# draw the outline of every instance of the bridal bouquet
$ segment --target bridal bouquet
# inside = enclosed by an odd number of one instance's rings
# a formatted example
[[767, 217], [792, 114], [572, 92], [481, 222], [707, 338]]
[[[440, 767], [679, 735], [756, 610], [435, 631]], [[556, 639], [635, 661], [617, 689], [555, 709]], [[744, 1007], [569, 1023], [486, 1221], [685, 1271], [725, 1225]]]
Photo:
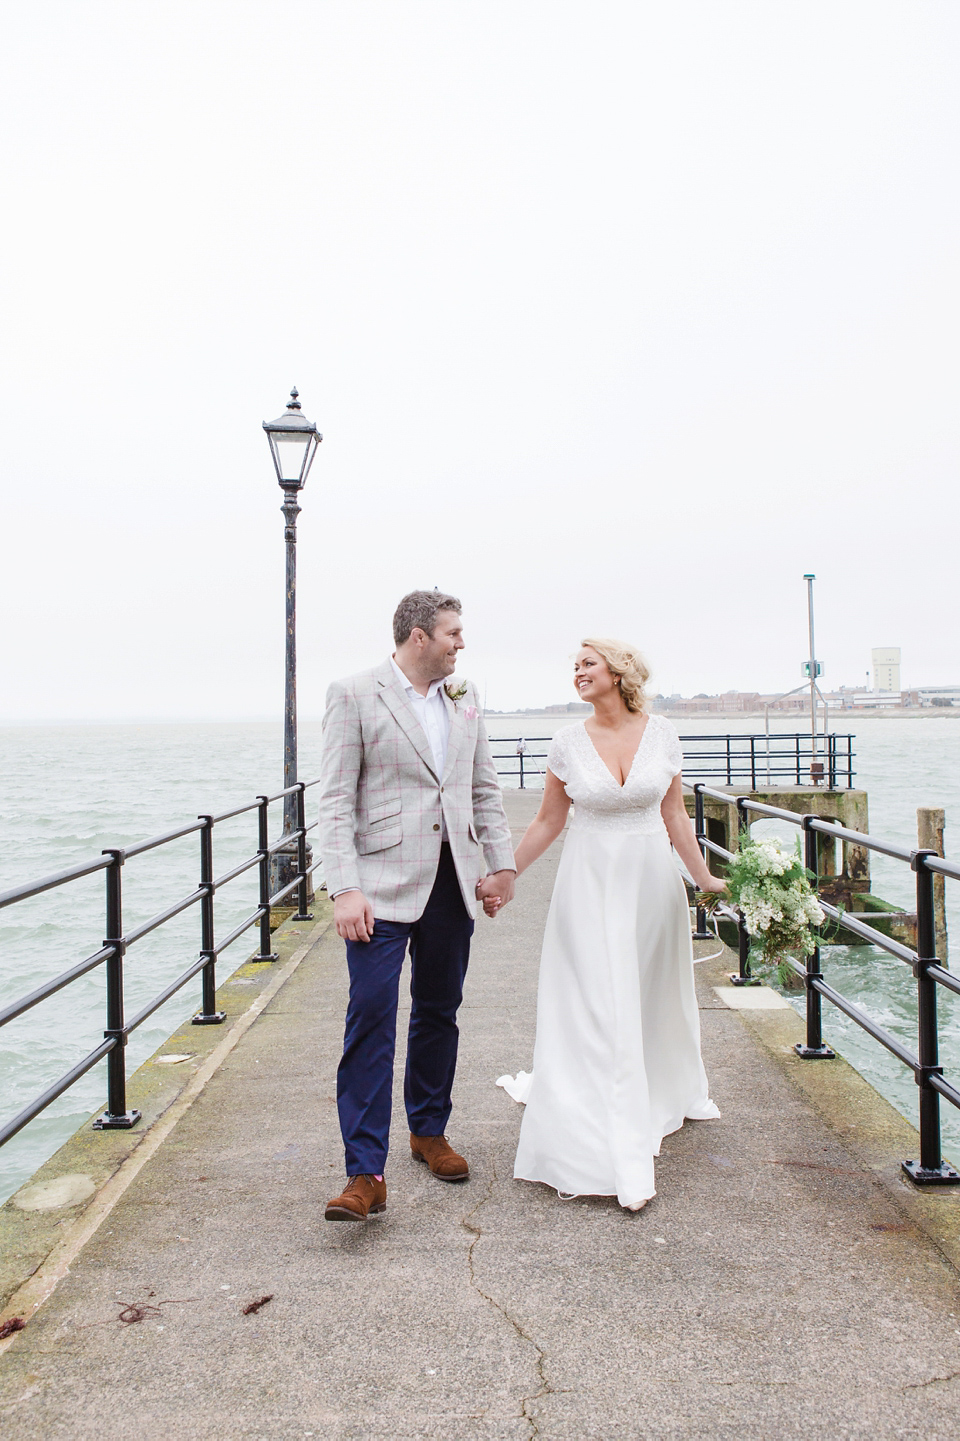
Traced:
[[[813, 875], [804, 867], [799, 839], [795, 851], [785, 851], [777, 838], [746, 841], [727, 866], [727, 882], [732, 903], [741, 909], [751, 941], [751, 961], [755, 954], [761, 966], [777, 966], [781, 981], [785, 981], [790, 973], [784, 959], [789, 952], [811, 955], [816, 945], [810, 927], [820, 925], [825, 917], [810, 884]], [[721, 898], [708, 896], [705, 903], [708, 911], [715, 909]]]

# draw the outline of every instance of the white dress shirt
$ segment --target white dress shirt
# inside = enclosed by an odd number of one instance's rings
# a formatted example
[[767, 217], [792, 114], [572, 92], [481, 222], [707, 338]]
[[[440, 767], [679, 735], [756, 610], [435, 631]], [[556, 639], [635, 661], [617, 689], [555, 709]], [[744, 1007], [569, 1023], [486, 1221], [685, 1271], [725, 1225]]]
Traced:
[[439, 679], [431, 682], [425, 697], [417, 691], [391, 656], [391, 664], [409, 700], [427, 738], [433, 758], [438, 780], [442, 781], [445, 768], [450, 724], [448, 712], [440, 692], [445, 680]]

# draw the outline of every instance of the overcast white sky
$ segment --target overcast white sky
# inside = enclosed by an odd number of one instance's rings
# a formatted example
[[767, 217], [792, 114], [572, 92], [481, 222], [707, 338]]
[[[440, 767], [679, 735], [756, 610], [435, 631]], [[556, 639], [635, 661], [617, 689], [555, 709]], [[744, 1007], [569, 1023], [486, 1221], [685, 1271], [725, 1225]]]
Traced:
[[902, 646], [904, 684], [960, 681], [960, 628], [957, 624], [960, 8], [952, 3], [535, 0], [254, 3], [189, 0], [8, 4], [0, 60], [4, 225], [0, 233], [2, 565], [1, 718], [277, 718], [282, 702], [282, 515], [261, 421], [280, 413], [293, 382], [325, 437], [301, 502], [299, 615], [301, 715], [319, 715], [327, 681], [385, 656], [395, 600], [410, 587], [436, 584], [463, 597], [468, 648], [461, 665], [498, 709], [568, 699], [570, 653], [590, 631], [631, 638], [647, 649], [658, 690], [785, 689], [799, 683], [806, 638], [804, 570], [816, 571], [819, 651], [829, 686], [863, 680], [874, 644]]

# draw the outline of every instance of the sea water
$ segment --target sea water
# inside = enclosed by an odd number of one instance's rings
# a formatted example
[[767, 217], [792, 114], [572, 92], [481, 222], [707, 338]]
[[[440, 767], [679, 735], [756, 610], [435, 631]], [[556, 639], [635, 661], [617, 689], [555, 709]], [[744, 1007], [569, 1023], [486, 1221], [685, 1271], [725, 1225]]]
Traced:
[[[225, 811], [280, 788], [280, 726], [240, 724], [0, 726], [0, 891], [176, 827], [204, 814]], [[908, 846], [916, 845], [916, 807], [935, 804], [947, 810], [947, 853], [960, 854], [953, 828], [960, 820], [960, 718], [900, 719], [834, 715], [832, 730], [856, 730], [856, 784], [869, 792], [870, 831]], [[101, 947], [104, 933], [104, 876], [101, 872], [0, 911], [0, 1006], [6, 1005]], [[0, 1030], [0, 1121], [9, 1118], [98, 1044], [104, 1029], [104, 976], [102, 965]], [[909, 968], [873, 947], [829, 947], [822, 954], [828, 980], [916, 1050], [916, 989]], [[105, 1100], [105, 1063], [101, 1063], [0, 1150], [0, 1201], [12, 1193]], [[199, 875], [197, 834], [128, 860], [123, 869], [124, 930], [129, 930], [195, 889]], [[132, 947], [125, 963], [125, 1012], [132, 1017], [199, 954], [199, 906], [194, 906]], [[917, 1091], [911, 1073], [825, 1001], [824, 1036], [915, 1124]], [[126, 1052], [130, 1073], [199, 1006], [199, 976], [132, 1034]], [[256, 851], [256, 811], [215, 827], [215, 875], [221, 875]], [[222, 938], [258, 904], [256, 867], [217, 893], [216, 934]], [[914, 910], [913, 877], [906, 866], [876, 855], [872, 858], [874, 892]], [[941, 1059], [948, 1077], [960, 1077], [960, 1003], [941, 989]], [[491, 737], [546, 737], [577, 717], [489, 716]], [[678, 722], [678, 730], [702, 735], [763, 729], [749, 718], [717, 717]], [[321, 740], [319, 722], [300, 727], [300, 775], [308, 781], [317, 775]], [[254, 928], [221, 957], [217, 974], [227, 976], [257, 946]], [[948, 918], [955, 956], [960, 939], [960, 883], [947, 882]], [[960, 1159], [960, 1116], [944, 1102], [944, 1135], [947, 1154]], [[528, 740], [528, 784], [539, 785], [544, 761], [532, 758], [548, 746]], [[280, 804], [272, 808], [271, 837], [279, 834]], [[797, 722], [778, 719], [774, 731], [795, 730]], [[316, 802], [310, 798], [307, 820], [315, 818]]]

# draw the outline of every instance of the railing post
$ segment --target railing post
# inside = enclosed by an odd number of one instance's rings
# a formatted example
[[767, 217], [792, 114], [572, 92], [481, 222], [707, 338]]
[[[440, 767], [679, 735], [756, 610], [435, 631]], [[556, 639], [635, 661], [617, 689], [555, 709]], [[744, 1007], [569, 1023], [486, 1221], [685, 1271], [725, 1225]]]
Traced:
[[[807, 958], [805, 982], [806, 986], [806, 1043], [796, 1043], [794, 1049], [799, 1056], [805, 1059], [835, 1059], [835, 1052], [822, 1042], [822, 998], [812, 979], [821, 975], [819, 931], [814, 934], [815, 946], [813, 953]], [[810, 813], [802, 817], [804, 840], [804, 866], [815, 876], [814, 887], [818, 887], [819, 876], [817, 832], [811, 827], [815, 817]]]
[[942, 1161], [939, 1101], [939, 1094], [931, 1084], [931, 1077], [943, 1074], [938, 1058], [937, 984], [929, 974], [928, 966], [938, 963], [935, 945], [934, 875], [926, 863], [928, 857], [937, 855], [935, 851], [925, 849], [912, 852], [911, 867], [916, 875], [917, 915], [917, 960], [914, 966], [918, 987], [918, 1067], [915, 1078], [920, 1091], [919, 1105], [920, 1161], [902, 1161], [902, 1170], [918, 1185], [960, 1184], [960, 1173]]
[[299, 922], [310, 921], [315, 917], [307, 910], [308, 896], [307, 855], [305, 809], [305, 782], [299, 781], [297, 785], [296, 803], [298, 872], [300, 877], [300, 883], [297, 889], [298, 901], [298, 913], [291, 919]]
[[750, 941], [743, 913], [738, 911], [738, 972], [729, 976], [731, 983], [736, 986], [757, 986], [761, 983], [752, 975], [749, 964]]
[[121, 869], [126, 855], [122, 849], [107, 849], [102, 852], [112, 858], [105, 872], [106, 890], [106, 931], [104, 945], [114, 947], [106, 962], [106, 1021], [105, 1038], [115, 1038], [116, 1044], [107, 1056], [107, 1077], [108, 1099], [106, 1112], [92, 1123], [95, 1129], [129, 1129], [141, 1119], [140, 1110], [127, 1110], [125, 1083], [125, 1050], [127, 1038], [124, 1028], [123, 981], [123, 960], [125, 949], [122, 922], [122, 894]]
[[750, 735], [750, 758], [751, 780], [751, 790], [757, 791], [756, 776], [755, 737]]
[[729, 734], [726, 737], [726, 784], [732, 784], [731, 763], [731, 738]]
[[200, 889], [204, 892], [200, 902], [201, 912], [201, 957], [207, 958], [201, 974], [202, 984], [201, 1011], [192, 1017], [192, 1024], [197, 1025], [221, 1024], [225, 1019], [225, 1012], [216, 1010], [216, 984], [215, 973], [216, 957], [214, 933], [214, 887], [212, 834], [213, 830], [213, 815], [202, 815], [198, 817], [203, 823], [200, 833]]
[[524, 779], [524, 751], [519, 748], [519, 787], [521, 790], [525, 788]]
[[[731, 983], [737, 986], [760, 986], [760, 981], [752, 975], [749, 963], [750, 938], [742, 911], [738, 913], [738, 972], [730, 975]], [[745, 839], [749, 839], [749, 824], [745, 807], [746, 797], [738, 797], [736, 801], [738, 836], [738, 849]]]
[[277, 953], [271, 951], [270, 907], [269, 822], [268, 811], [269, 799], [266, 795], [257, 796], [258, 814], [258, 850], [260, 858], [259, 865], [260, 953], [250, 959], [257, 962], [274, 962], [279, 958]]
[[[705, 834], [704, 804], [702, 792], [702, 782], [696, 782], [693, 787], [695, 803], [695, 833], [701, 853], [706, 860], [707, 850], [704, 844]], [[696, 928], [693, 934], [693, 939], [702, 940], [710, 939], [711, 934], [707, 928], [707, 920], [705, 908], [697, 904], [696, 911]]]

